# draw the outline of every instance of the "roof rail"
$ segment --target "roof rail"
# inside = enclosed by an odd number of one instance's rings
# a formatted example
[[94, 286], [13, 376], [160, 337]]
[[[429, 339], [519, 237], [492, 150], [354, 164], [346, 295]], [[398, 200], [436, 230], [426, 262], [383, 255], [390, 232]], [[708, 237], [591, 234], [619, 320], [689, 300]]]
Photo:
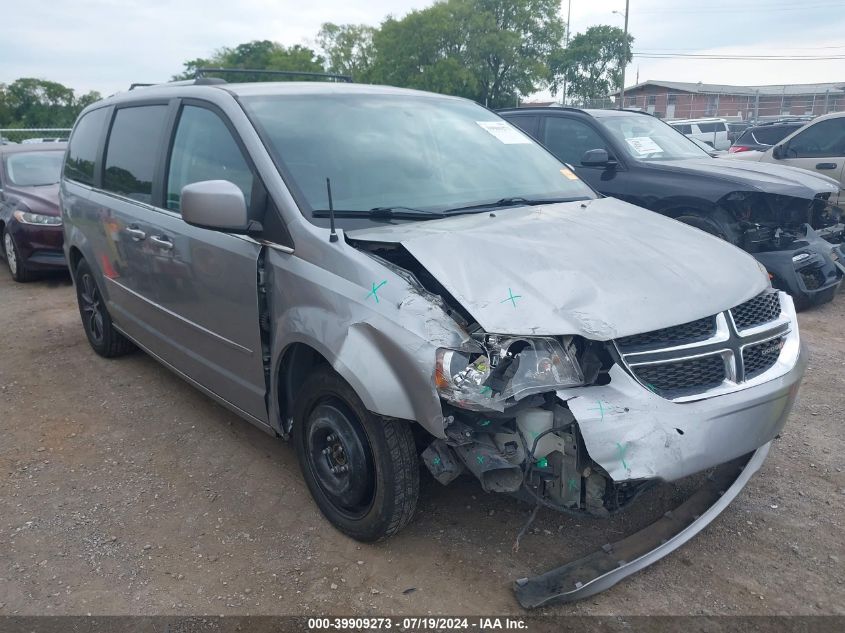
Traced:
[[305, 77], [316, 78], [352, 83], [352, 77], [348, 75], [302, 71], [271, 70], [242, 68], [197, 68], [195, 74], [195, 79], [199, 80], [206, 77], [208, 73], [221, 74], [230, 74], [241, 73], [292, 77]]
[[149, 83], [143, 83], [137, 82], [130, 84], [128, 91], [129, 90], [133, 90], [140, 87], [149, 87], [157, 84]]

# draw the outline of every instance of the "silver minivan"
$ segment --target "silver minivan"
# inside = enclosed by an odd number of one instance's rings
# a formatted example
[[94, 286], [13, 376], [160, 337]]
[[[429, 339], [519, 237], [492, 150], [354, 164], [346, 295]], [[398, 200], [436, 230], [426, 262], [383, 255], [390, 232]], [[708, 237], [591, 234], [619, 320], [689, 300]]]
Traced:
[[193, 385], [269, 434], [291, 439], [315, 502], [330, 522], [355, 539], [372, 541], [394, 534], [411, 520], [417, 503], [421, 462], [444, 485], [467, 472], [487, 490], [563, 511], [606, 516], [632, 503], [651, 485], [709, 471], [703, 490], [633, 541], [608, 546], [586, 562], [516, 582], [517, 596], [527, 606], [591, 595], [670, 552], [703, 528], [732, 500], [759, 467], [789, 414], [806, 364], [792, 300], [771, 288], [767, 274], [751, 256], [711, 235], [612, 198], [602, 198], [540, 146], [492, 112], [468, 100], [402, 89], [322, 82], [237, 84], [199, 80], [130, 90], [91, 105], [82, 112], [72, 132], [61, 185], [66, 254], [73, 274], [84, 331], [97, 354], [113, 358], [140, 347]]

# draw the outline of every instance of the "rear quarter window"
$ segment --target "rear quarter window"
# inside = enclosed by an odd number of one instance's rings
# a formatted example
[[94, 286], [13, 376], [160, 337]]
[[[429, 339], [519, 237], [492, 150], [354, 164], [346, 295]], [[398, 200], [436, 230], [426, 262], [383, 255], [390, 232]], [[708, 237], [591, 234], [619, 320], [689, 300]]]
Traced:
[[683, 134], [691, 134], [692, 130], [691, 125], [687, 124], [682, 124], [678, 125], [672, 125], [674, 128]]
[[88, 185], [94, 185], [94, 169], [98, 147], [108, 111], [108, 108], [101, 108], [87, 113], [78, 121], [71, 137], [64, 169], [64, 178]]

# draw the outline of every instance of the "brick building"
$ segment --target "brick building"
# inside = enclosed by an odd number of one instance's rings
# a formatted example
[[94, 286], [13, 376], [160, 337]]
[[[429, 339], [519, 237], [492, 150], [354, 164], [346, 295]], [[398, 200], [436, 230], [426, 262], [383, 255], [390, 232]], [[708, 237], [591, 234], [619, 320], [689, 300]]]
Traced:
[[[709, 117], [720, 117], [745, 120], [763, 120], [789, 116], [817, 115], [845, 110], [845, 81], [830, 83], [750, 86], [741, 86], [649, 80], [625, 89], [625, 107], [641, 109], [667, 119], [679, 119]], [[611, 95], [618, 101], [618, 92]]]

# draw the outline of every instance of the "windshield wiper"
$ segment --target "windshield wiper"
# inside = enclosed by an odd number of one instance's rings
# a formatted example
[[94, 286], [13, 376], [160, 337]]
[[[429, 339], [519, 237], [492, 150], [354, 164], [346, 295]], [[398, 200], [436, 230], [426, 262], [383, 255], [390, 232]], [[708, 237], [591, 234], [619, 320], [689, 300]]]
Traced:
[[[438, 211], [433, 211], [402, 206], [391, 206], [387, 207], [377, 207], [367, 210], [354, 210], [334, 209], [334, 213], [345, 217], [360, 218], [383, 219], [426, 219], [441, 218], [445, 217], [445, 213]], [[330, 217], [330, 210], [318, 209], [313, 211], [313, 217]]]
[[481, 211], [489, 209], [519, 206], [530, 206], [587, 200], [592, 198], [582, 196], [577, 197], [557, 198], [543, 198], [533, 199], [522, 197], [508, 197], [492, 202], [450, 208], [443, 211], [444, 214], [450, 214], [468, 211]]

